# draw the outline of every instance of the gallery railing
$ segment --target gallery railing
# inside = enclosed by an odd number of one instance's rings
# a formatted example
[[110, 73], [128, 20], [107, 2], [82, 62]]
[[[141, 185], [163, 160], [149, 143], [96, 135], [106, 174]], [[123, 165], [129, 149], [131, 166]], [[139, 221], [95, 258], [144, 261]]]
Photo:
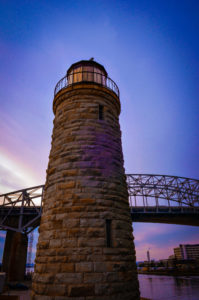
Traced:
[[55, 95], [60, 91], [65, 88], [67, 88], [67, 87], [77, 83], [93, 83], [98, 84], [102, 86], [107, 88], [112, 91], [119, 97], [119, 89], [115, 82], [110, 78], [101, 73], [86, 71], [82, 71], [80, 72], [75, 72], [65, 76], [57, 83], [55, 87], [54, 94]]

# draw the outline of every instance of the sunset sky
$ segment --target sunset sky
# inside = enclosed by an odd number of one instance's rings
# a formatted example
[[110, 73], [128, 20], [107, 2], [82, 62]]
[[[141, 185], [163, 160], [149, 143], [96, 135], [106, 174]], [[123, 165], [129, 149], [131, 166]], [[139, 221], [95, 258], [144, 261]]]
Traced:
[[[120, 90], [122, 110], [120, 120], [126, 173], [145, 173], [175, 175], [199, 179], [199, 37], [199, 1], [189, 0], [146, 1], [140, 0], [123, 1], [111, 0], [68, 0], [62, 1], [40, 0], [0, 0], [0, 150], [0, 194], [44, 183], [50, 148], [53, 120], [52, 103], [54, 86], [65, 74], [70, 65], [79, 60], [93, 58], [105, 67], [109, 75], [117, 84]], [[150, 248], [152, 258], [166, 258], [172, 254], [172, 249], [182, 243], [199, 243], [199, 227], [137, 223], [133, 225], [138, 260], [146, 259], [146, 251]], [[3, 231], [0, 235], [1, 249], [3, 246]]]

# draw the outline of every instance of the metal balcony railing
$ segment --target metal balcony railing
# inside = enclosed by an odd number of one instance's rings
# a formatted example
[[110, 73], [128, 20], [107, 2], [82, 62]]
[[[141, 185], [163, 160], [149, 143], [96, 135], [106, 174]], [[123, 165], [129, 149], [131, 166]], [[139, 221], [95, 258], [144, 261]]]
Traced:
[[86, 71], [82, 71], [80, 72], [75, 72], [65, 76], [56, 84], [54, 92], [54, 96], [60, 91], [65, 88], [67, 88], [67, 87], [77, 83], [95, 83], [107, 88], [108, 89], [112, 91], [119, 97], [119, 89], [115, 82], [110, 78], [101, 73]]

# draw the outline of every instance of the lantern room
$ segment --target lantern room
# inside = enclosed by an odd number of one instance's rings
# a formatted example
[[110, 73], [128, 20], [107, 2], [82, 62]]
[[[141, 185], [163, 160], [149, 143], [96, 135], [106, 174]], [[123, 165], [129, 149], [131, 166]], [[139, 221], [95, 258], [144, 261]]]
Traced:
[[80, 82], [92, 82], [107, 86], [106, 85], [106, 79], [108, 74], [107, 73], [104, 67], [100, 64], [96, 62], [92, 59], [88, 60], [83, 60], [78, 62], [71, 65], [67, 72], [67, 77], [68, 85], [69, 85]]

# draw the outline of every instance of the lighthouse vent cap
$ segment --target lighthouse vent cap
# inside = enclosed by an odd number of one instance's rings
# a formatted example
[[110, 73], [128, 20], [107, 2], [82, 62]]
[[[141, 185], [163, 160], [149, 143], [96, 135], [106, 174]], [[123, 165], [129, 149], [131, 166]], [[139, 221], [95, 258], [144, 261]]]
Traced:
[[103, 65], [100, 64], [93, 60], [81, 60], [71, 65], [67, 72], [67, 76], [74, 72], [78, 72], [85, 71], [94, 72], [102, 74], [105, 76], [108, 76], [108, 74], [105, 69]]

